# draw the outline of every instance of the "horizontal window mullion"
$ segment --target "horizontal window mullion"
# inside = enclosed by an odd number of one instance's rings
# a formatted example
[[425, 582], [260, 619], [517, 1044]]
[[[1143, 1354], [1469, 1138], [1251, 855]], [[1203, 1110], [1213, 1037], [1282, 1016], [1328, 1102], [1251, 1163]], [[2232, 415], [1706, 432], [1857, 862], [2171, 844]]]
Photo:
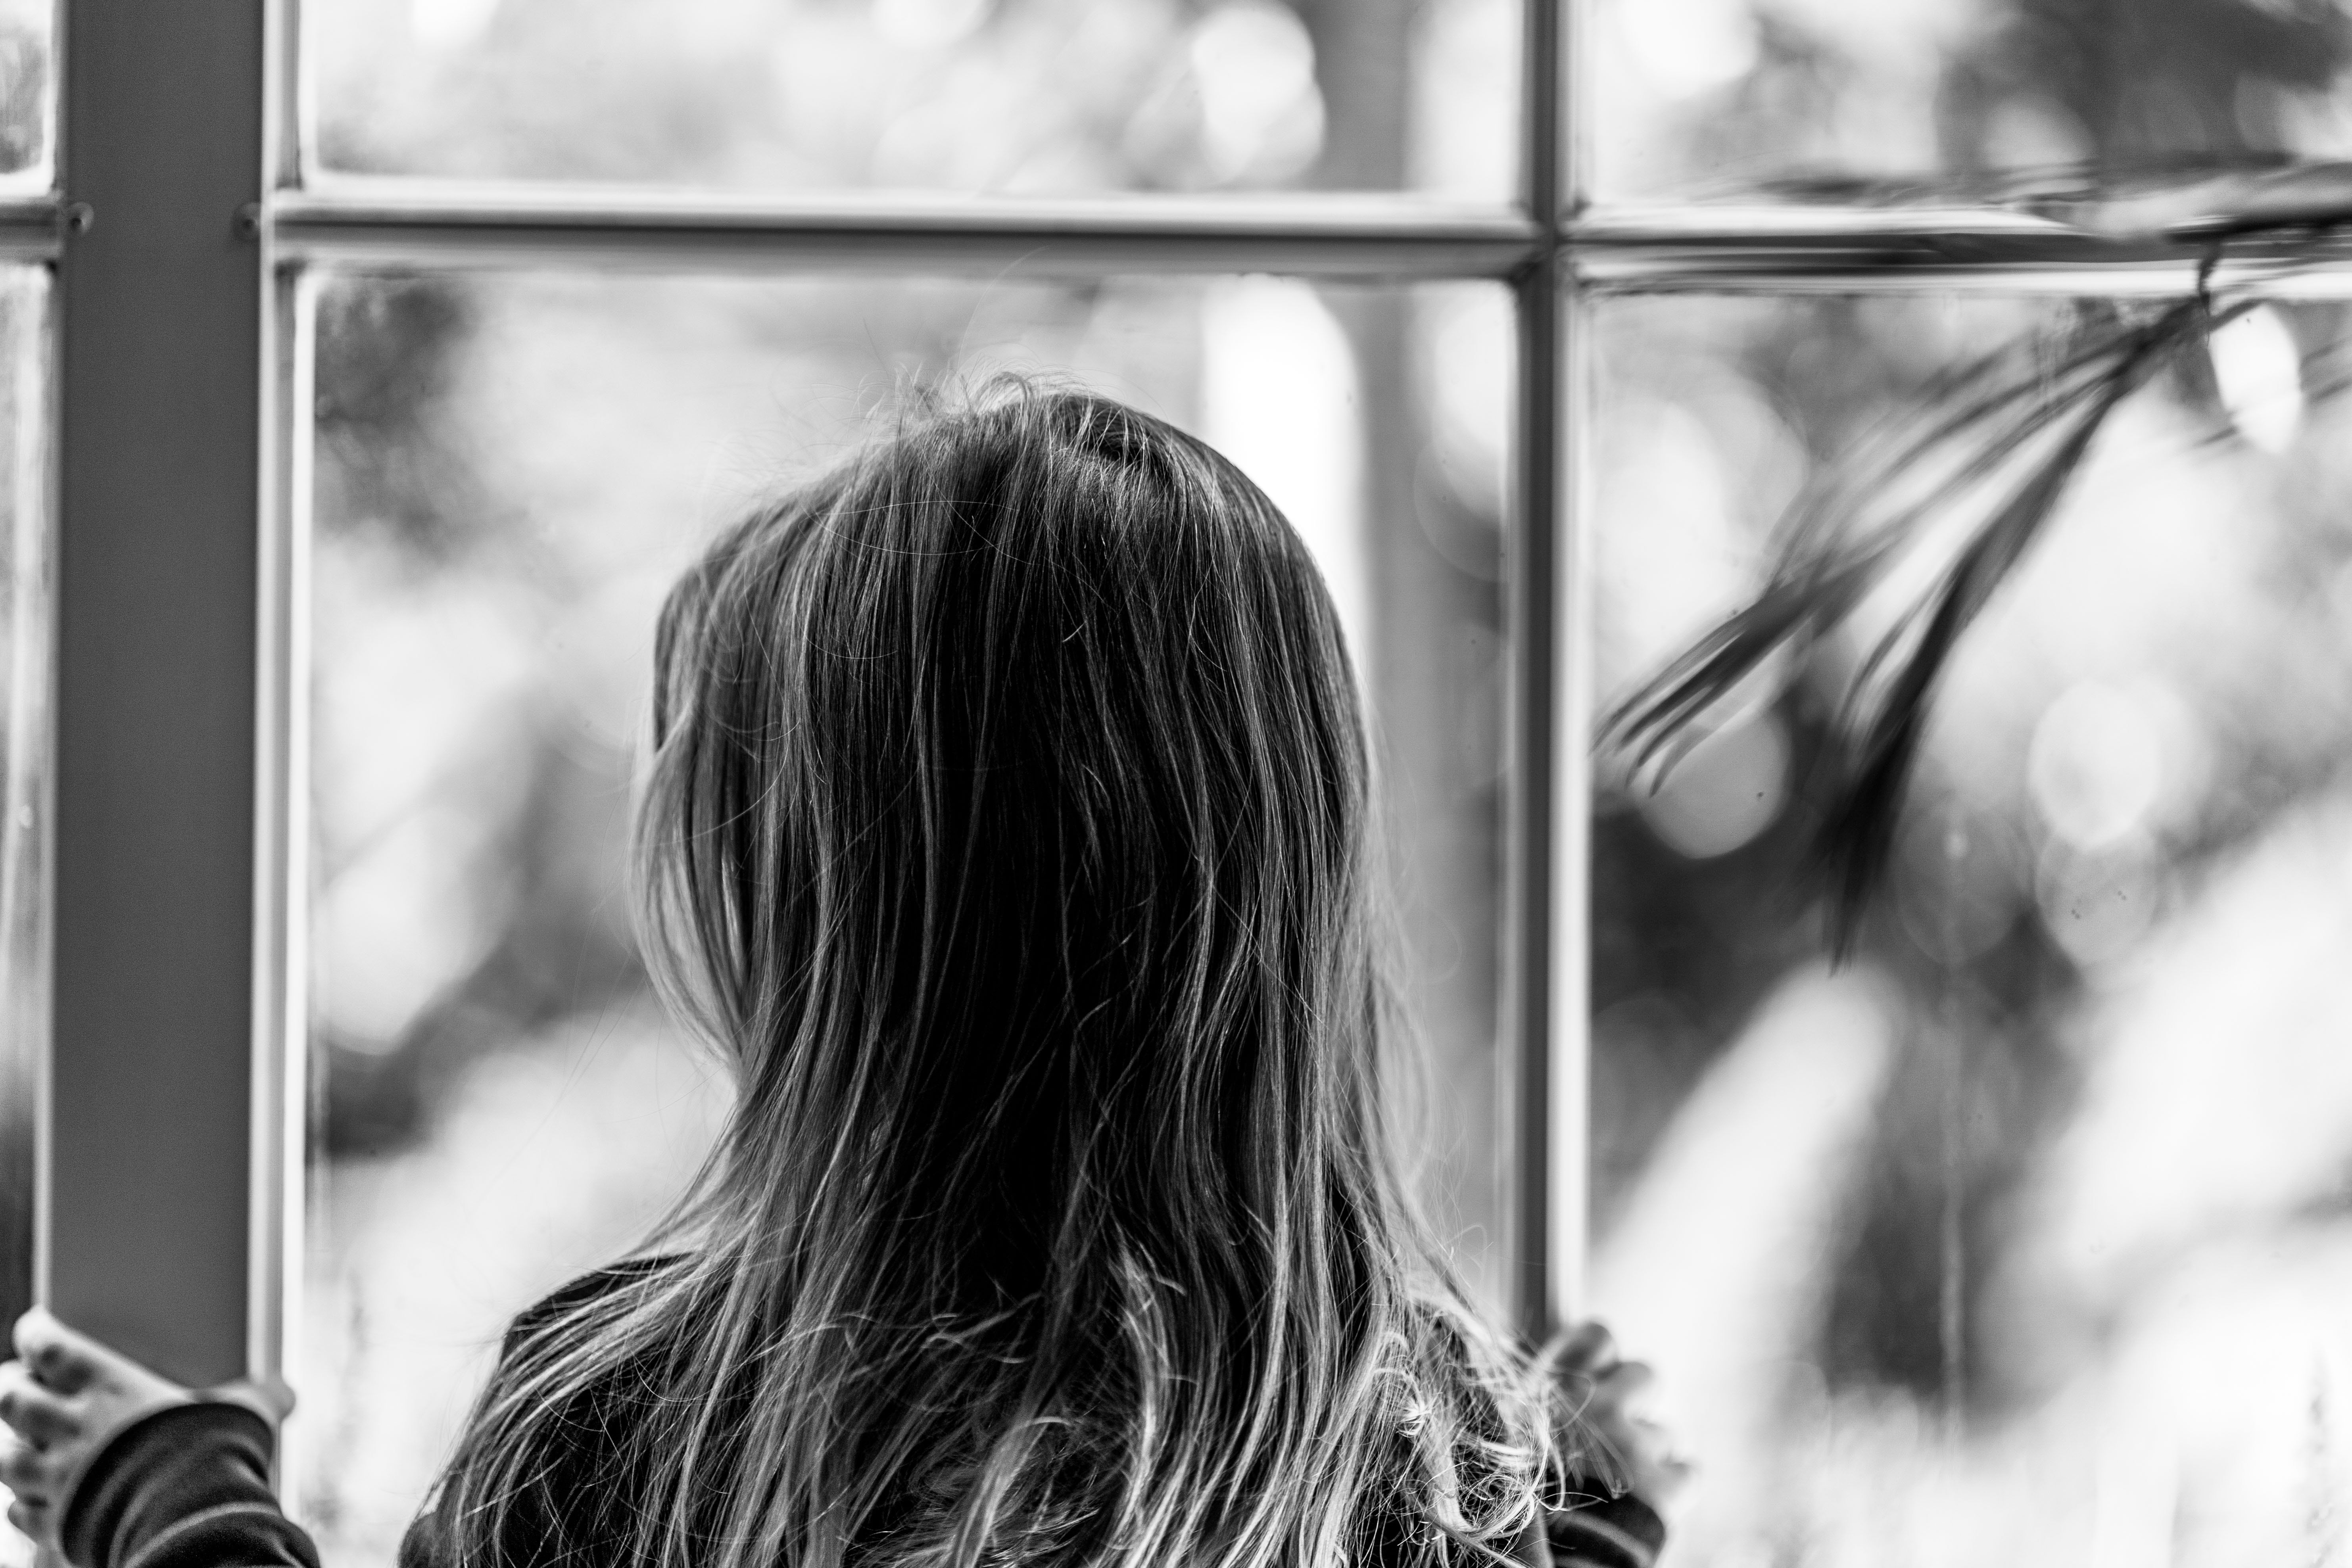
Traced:
[[1534, 244], [1445, 245], [1308, 238], [1174, 236], [1149, 238], [1076, 234], [1034, 239], [969, 234], [845, 234], [804, 231], [729, 237], [656, 231], [625, 234], [539, 230], [453, 232], [425, 227], [390, 227], [370, 231], [283, 231], [276, 251], [281, 259], [321, 266], [408, 270], [502, 268], [637, 269], [674, 273], [784, 274], [883, 267], [931, 276], [1101, 276], [1118, 273], [1176, 274], [1257, 272], [1369, 281], [1510, 278], [1521, 270], [1537, 253]]
[[1598, 289], [1624, 291], [1793, 292], [1905, 292], [1923, 289], [2172, 296], [2194, 289], [2201, 268], [2213, 264], [2212, 284], [2341, 298], [2352, 270], [2352, 242], [2331, 231], [2308, 229], [2231, 236], [2101, 233], [2044, 218], [1986, 209], [1916, 210], [1777, 208], [1672, 208], [1590, 213], [1570, 226], [1565, 237], [1579, 279]]
[[422, 267], [551, 266], [735, 271], [794, 270], [875, 264], [907, 265], [927, 271], [1274, 271], [1385, 278], [1510, 276], [1530, 262], [1542, 238], [1535, 224], [1506, 210], [1444, 208], [1413, 201], [1346, 197], [1251, 201], [1174, 197], [1139, 201], [903, 200], [768, 203], [666, 198], [659, 194], [453, 192], [400, 186], [378, 192], [285, 193], [273, 201], [270, 224], [280, 258], [325, 264]]
[[[2152, 262], [2131, 265], [1991, 263], [1857, 266], [1766, 260], [1738, 268], [1681, 264], [1673, 260], [1645, 258], [1634, 262], [1578, 267], [1577, 277], [1588, 292], [1597, 297], [1667, 293], [1765, 296], [1941, 294], [2124, 299], [2179, 299], [2196, 292], [2200, 278], [2196, 262]], [[2211, 272], [2209, 287], [2219, 292], [2248, 291], [2280, 300], [2352, 300], [2352, 258], [2305, 258], [2291, 260], [2227, 260]]]
[[48, 192], [25, 195], [0, 197], [0, 262], [53, 260], [59, 252], [58, 200]]

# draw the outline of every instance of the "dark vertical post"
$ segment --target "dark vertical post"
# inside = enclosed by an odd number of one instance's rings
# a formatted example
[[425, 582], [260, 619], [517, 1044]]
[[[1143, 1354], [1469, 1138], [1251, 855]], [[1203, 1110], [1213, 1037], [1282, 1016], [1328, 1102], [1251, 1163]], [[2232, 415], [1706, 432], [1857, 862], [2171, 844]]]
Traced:
[[210, 1383], [247, 1369], [254, 984], [257, 572], [262, 476], [262, 376], [269, 344], [257, 224], [265, 163], [265, 9], [262, 0], [176, 0], [176, 4], [64, 5], [61, 181], [68, 232], [60, 266], [59, 482], [54, 1033], [49, 1096], [47, 1300], [61, 1315], [180, 1379]]

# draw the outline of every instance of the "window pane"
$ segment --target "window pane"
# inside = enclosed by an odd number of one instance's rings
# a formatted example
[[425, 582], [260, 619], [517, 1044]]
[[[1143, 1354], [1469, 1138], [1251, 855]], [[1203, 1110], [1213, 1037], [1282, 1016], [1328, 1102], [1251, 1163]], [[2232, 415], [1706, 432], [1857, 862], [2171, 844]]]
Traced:
[[[9, 1321], [33, 1303], [37, 1139], [39, 1086], [49, 1039], [48, 780], [49, 582], [47, 566], [46, 396], [46, 269], [32, 267], [0, 267], [0, 1317]], [[0, 1523], [0, 1564], [31, 1564], [34, 1548], [12, 1527]]]
[[[1831, 716], [1864, 644], [1843, 636], [1782, 695], [1760, 689], [1652, 794], [1618, 779], [1595, 818], [1595, 1297], [1630, 1346], [1653, 1356], [1699, 1465], [1682, 1527], [1685, 1561], [1889, 1563], [2319, 1561], [2342, 1552], [2345, 1379], [2352, 1356], [2352, 1243], [2341, 1185], [2352, 1161], [2352, 537], [2343, 521], [2352, 413], [2340, 397], [2340, 306], [2266, 309], [2210, 351], [2198, 341], [2114, 413], [2033, 552], [1966, 640], [1938, 695], [1883, 899], [1843, 970], [1828, 966], [1807, 864]], [[1775, 513], [1870, 437], [1956, 391], [1930, 380], [2006, 342], [2046, 364], [2098, 309], [2027, 301], [1680, 300], [1610, 303], [1598, 311], [1604, 384], [1597, 432], [1601, 679], [1617, 694], [1755, 589]]]
[[45, 187], [48, 182], [54, 106], [52, 85], [54, 0], [0, 0], [0, 195], [22, 186]]
[[1500, 464], [1512, 376], [1508, 301], [1496, 285], [1322, 290], [1275, 278], [980, 286], [913, 280], [750, 282], [383, 277], [336, 281], [321, 301], [315, 580], [317, 1105], [296, 1495], [334, 1562], [386, 1563], [512, 1312], [566, 1277], [614, 1257], [682, 1183], [728, 1098], [650, 1000], [629, 934], [622, 845], [657, 600], [701, 542], [754, 497], [840, 453], [903, 385], [971, 385], [1008, 366], [1073, 377], [1199, 429], [1257, 476], [1318, 549], [1353, 630], [1379, 714], [1415, 1005], [1434, 1067], [1416, 1145], [1440, 1224], [1483, 1289], [1496, 1211], [1494, 1058], [1500, 805]]
[[1518, 0], [799, 0], [779, 5], [691, 0], [654, 6], [607, 0], [311, 0], [303, 25], [320, 105], [319, 157], [331, 170], [463, 177], [663, 183], [778, 193], [874, 188], [1044, 194], [1297, 188], [1412, 190], [1502, 201], [1513, 193], [1520, 19]]
[[2337, 160], [2352, 151], [2352, 103], [2341, 83], [2352, 58], [2352, 16], [2336, 5], [2210, 0], [1937, 0], [1931, 4], [1846, 5], [1820, 0], [1593, 0], [1588, 83], [1599, 184], [1608, 196], [1724, 193], [1774, 182], [1833, 185], [1847, 179], [1927, 181], [1925, 189], [2079, 188], [2078, 168], [2114, 181], [2223, 164], [2260, 167], [2285, 156]]
[[5, 779], [5, 817], [0, 824], [0, 1312], [10, 1321], [32, 1300], [34, 1129], [41, 1061], [47, 1044], [48, 922], [47, 841], [49, 612], [46, 489], [46, 271], [35, 267], [0, 268], [0, 777]]

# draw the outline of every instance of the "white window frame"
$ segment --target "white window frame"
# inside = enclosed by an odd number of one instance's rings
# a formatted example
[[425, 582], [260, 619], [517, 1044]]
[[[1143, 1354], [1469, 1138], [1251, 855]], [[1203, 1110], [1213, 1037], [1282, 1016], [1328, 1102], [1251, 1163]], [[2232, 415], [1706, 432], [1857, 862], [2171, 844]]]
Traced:
[[[1527, 0], [1519, 200], [1475, 207], [1400, 195], [967, 200], [903, 196], [725, 198], [603, 187], [475, 186], [325, 177], [310, 154], [290, 0], [126, 6], [61, 0], [56, 176], [48, 189], [0, 197], [0, 258], [50, 269], [53, 578], [53, 1017], [16, 1047], [44, 1064], [37, 1193], [36, 1298], [187, 1381], [280, 1373], [299, 1285], [305, 1091], [306, 584], [313, 300], [324, 268], [535, 266], [777, 275], [857, 267], [992, 276], [1245, 271], [1385, 281], [1495, 279], [1515, 291], [1519, 359], [1507, 599], [1510, 733], [1502, 1047], [1509, 1309], [1536, 1335], [1570, 1315], [1584, 1252], [1591, 682], [1586, 320], [1592, 300], [1621, 293], [2007, 292], [2187, 295], [2211, 247], [2199, 241], [2125, 241], [1991, 209], [1613, 207], [1590, 203], [1570, 98], [1579, 0]], [[2317, 235], [2232, 247], [2215, 281], [2303, 294], [2352, 294], [2352, 248]]]

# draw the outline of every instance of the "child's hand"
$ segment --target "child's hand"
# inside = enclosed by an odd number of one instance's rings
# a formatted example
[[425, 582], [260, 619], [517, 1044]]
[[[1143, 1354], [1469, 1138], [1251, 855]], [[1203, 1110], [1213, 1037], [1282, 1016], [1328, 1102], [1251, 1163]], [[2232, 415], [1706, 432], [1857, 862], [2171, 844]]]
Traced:
[[1689, 1463], [1675, 1452], [1666, 1433], [1657, 1423], [1634, 1413], [1631, 1404], [1654, 1375], [1644, 1363], [1622, 1361], [1605, 1326], [1588, 1320], [1570, 1331], [1555, 1355], [1555, 1365], [1570, 1408], [1598, 1451], [1571, 1460], [1571, 1468], [1599, 1470], [1598, 1479], [1629, 1491], [1658, 1512], [1688, 1476]]
[[155, 1410], [190, 1402], [191, 1392], [67, 1327], [37, 1307], [18, 1319], [13, 1335], [18, 1359], [0, 1364], [0, 1417], [13, 1432], [0, 1442], [0, 1480], [15, 1496], [6, 1516], [16, 1528], [49, 1552], [59, 1552], [63, 1506], [87, 1465], [114, 1434]]

